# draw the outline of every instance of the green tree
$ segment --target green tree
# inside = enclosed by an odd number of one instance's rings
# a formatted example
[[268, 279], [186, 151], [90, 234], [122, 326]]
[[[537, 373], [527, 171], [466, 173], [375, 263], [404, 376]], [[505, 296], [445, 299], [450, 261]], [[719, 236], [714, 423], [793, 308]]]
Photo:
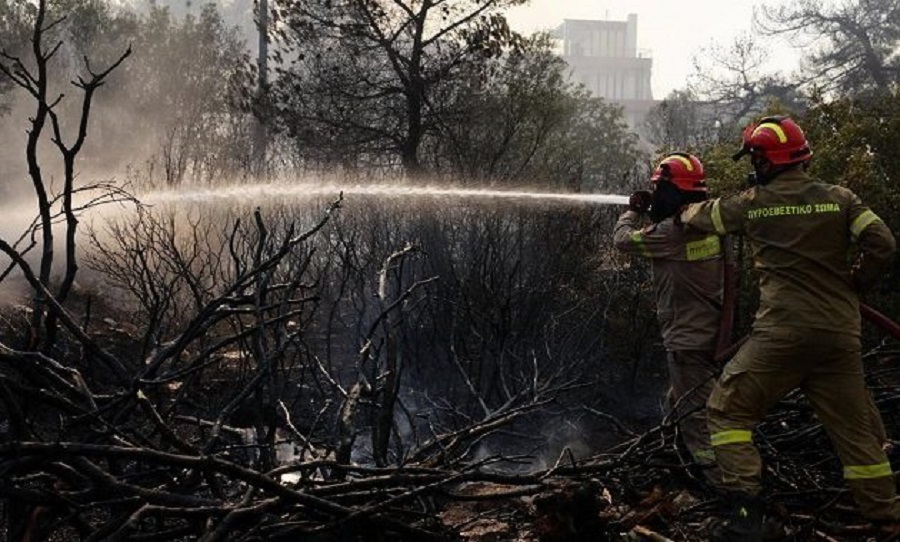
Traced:
[[524, 42], [521, 47], [489, 62], [470, 66], [466, 79], [444, 89], [447, 93], [439, 108], [448, 113], [439, 120], [439, 128], [426, 142], [426, 156], [432, 170], [455, 178], [506, 184], [516, 183], [538, 186], [556, 185], [569, 189], [591, 189], [612, 185], [621, 180], [638, 160], [637, 138], [629, 132], [619, 107], [591, 97], [582, 89], [567, 82], [565, 62], [554, 54], [546, 37], [536, 36]]
[[421, 172], [420, 147], [443, 113], [434, 109], [433, 98], [439, 87], [457, 79], [465, 65], [498, 55], [515, 37], [508, 27], [503, 12], [506, 7], [522, 4], [524, 0], [280, 0], [276, 6], [282, 54], [289, 62], [281, 70], [273, 89], [283, 128], [301, 145], [324, 150], [320, 158], [348, 163], [373, 157], [392, 163], [395, 158], [405, 172], [414, 176]]
[[814, 175], [828, 182], [846, 186], [855, 192], [883, 218], [888, 222], [894, 232], [900, 232], [900, 183], [900, 157], [896, 151], [900, 146], [900, 92], [895, 92], [870, 99], [854, 99], [849, 97], [828, 101], [819, 96], [814, 97], [813, 105], [803, 119], [803, 126], [814, 152], [811, 168]]
[[[503, 55], [462, 65], [456, 78], [435, 86], [429, 100], [432, 127], [422, 141], [418, 160], [429, 175], [454, 181], [497, 184], [505, 186], [521, 185], [575, 189], [593, 189], [620, 184], [639, 160], [636, 135], [630, 134], [619, 107], [592, 98], [582, 89], [567, 82], [565, 64], [552, 50], [546, 36], [533, 36]], [[350, 142], [339, 138], [354, 131], [331, 130], [331, 137], [323, 133], [318, 143], [337, 160]], [[347, 123], [372, 111], [347, 112]]]
[[[29, 14], [33, 9], [25, 0], [0, 0], [0, 50], [5, 57], [20, 56], [27, 42], [29, 31], [27, 21]], [[0, 115], [8, 113], [10, 105], [10, 94], [15, 85], [12, 79], [0, 72]]]
[[[125, 7], [115, 7], [104, 0], [56, 0], [50, 8], [67, 16], [52, 31], [63, 43], [53, 59], [54, 68], [48, 75], [48, 84], [52, 92], [64, 88], [79, 72], [86, 57], [99, 66], [113, 62], [121, 52], [122, 44], [132, 44], [133, 56], [96, 93], [91, 116], [92, 139], [86, 141], [81, 157], [85, 169], [94, 175], [120, 175], [128, 169], [140, 180], [176, 184], [187, 178], [203, 181], [242, 175], [248, 167], [250, 114], [238, 107], [238, 97], [244, 78], [249, 75], [247, 57], [237, 29], [227, 26], [214, 4], [206, 4], [182, 18], [175, 17], [166, 8], [151, 7], [140, 13]], [[76, 122], [81, 108], [65, 100], [56, 108], [63, 122]], [[10, 33], [12, 45], [20, 49], [27, 46], [28, 33]], [[19, 5], [23, 14], [28, 14], [27, 2], [21, 0], [1, 0], [6, 10]], [[17, 133], [7, 136], [12, 142], [20, 138]]]
[[575, 105], [569, 119], [548, 142], [547, 148], [542, 154], [542, 166], [538, 171], [541, 175], [536, 178], [557, 180], [569, 189], [580, 190], [626, 191], [635, 185], [643, 183], [646, 178], [642, 169], [647, 157], [638, 147], [638, 137], [629, 128], [620, 106], [609, 104], [600, 99], [590, 97], [586, 92], [579, 92], [572, 98]]
[[729, 46], [713, 45], [694, 58], [694, 71], [690, 78], [689, 92], [705, 103], [710, 115], [718, 121], [725, 135], [737, 125], [745, 124], [747, 119], [766, 110], [773, 100], [794, 108], [803, 108], [803, 97], [796, 91], [800, 84], [788, 80], [783, 74], [768, 72], [766, 66], [771, 53], [758, 37], [748, 34], [737, 37]]
[[900, 57], [897, 52], [900, 41], [900, 0], [853, 0], [836, 3], [813, 0], [800, 0], [793, 2], [762, 6], [757, 13], [757, 24], [766, 35], [786, 35], [804, 44], [814, 41], [818, 46], [805, 48], [812, 72], [810, 76], [815, 83], [824, 88], [854, 94], [871, 90], [885, 92], [900, 79]]
[[244, 174], [249, 167], [249, 115], [239, 110], [237, 104], [238, 91], [247, 74], [247, 56], [237, 30], [226, 25], [214, 4], [206, 4], [198, 13], [176, 18], [165, 8], [151, 8], [146, 14], [122, 13], [115, 22], [116, 32], [133, 42], [134, 59], [115, 77], [116, 92], [108, 94], [98, 114], [105, 147], [93, 147], [94, 154], [110, 168], [116, 168], [146, 160], [154, 178], [161, 178], [168, 185], [178, 184], [187, 179], [202, 182]]
[[649, 141], [658, 147], [669, 149], [683, 149], [694, 148], [713, 143], [718, 139], [720, 121], [716, 114], [716, 105], [699, 100], [691, 90], [675, 90], [650, 110], [644, 122]]

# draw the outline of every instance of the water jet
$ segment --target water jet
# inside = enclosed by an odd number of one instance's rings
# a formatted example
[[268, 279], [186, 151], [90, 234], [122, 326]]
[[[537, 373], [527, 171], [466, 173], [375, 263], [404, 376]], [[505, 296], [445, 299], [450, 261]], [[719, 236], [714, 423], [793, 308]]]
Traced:
[[375, 184], [328, 184], [271, 182], [265, 183], [209, 188], [179, 189], [156, 191], [144, 194], [141, 199], [147, 203], [184, 202], [206, 202], [237, 199], [261, 201], [268, 199], [275, 199], [332, 196], [336, 197], [340, 194], [384, 197], [388, 198], [434, 198], [451, 197], [456, 198], [564, 201], [576, 203], [622, 205], [628, 204], [628, 197], [614, 194], [541, 192], [506, 190]]

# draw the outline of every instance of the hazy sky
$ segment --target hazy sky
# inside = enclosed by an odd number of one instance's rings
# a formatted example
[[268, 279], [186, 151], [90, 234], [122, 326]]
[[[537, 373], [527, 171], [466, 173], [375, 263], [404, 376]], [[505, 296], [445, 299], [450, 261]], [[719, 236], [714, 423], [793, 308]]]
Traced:
[[[693, 56], [715, 42], [727, 47], [740, 34], [750, 32], [752, 27], [752, 6], [758, 2], [739, 0], [532, 0], [528, 6], [513, 9], [509, 15], [509, 20], [514, 29], [528, 33], [557, 26], [565, 18], [625, 20], [630, 12], [638, 15], [637, 34], [638, 48], [648, 50], [653, 57], [652, 82], [653, 98], [662, 99], [673, 89], [686, 87], [686, 77], [693, 71]], [[796, 67], [800, 52], [785, 43], [769, 45], [773, 60], [772, 67], [788, 73]]]

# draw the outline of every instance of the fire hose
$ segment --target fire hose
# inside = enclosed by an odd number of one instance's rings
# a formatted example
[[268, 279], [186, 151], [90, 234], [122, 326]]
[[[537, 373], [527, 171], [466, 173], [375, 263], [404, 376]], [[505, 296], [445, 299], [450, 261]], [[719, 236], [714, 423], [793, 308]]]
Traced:
[[[860, 302], [860, 313], [863, 318], [880, 328], [893, 338], [900, 340], [900, 325], [882, 313], [868, 305]], [[735, 343], [727, 344], [730, 332], [722, 339], [720, 339], [716, 352], [715, 361], [720, 364], [724, 363], [734, 356], [741, 347], [748, 340], [749, 335], [743, 337]], [[720, 333], [724, 330], [724, 326], [720, 329]], [[723, 346], [723, 342], [727, 343]]]
[[[746, 335], [736, 342], [730, 344], [736, 307], [736, 281], [735, 264], [727, 263], [724, 270], [723, 311], [719, 331], [719, 338], [716, 350], [715, 361], [721, 364], [733, 357], [750, 336]], [[862, 318], [872, 323], [881, 329], [894, 339], [900, 340], [900, 324], [865, 303], [860, 303], [859, 310]]]
[[900, 340], [900, 324], [892, 320], [882, 313], [865, 304], [861, 303], [860, 306], [860, 312], [862, 317], [872, 323], [879, 327], [889, 335], [894, 338]]

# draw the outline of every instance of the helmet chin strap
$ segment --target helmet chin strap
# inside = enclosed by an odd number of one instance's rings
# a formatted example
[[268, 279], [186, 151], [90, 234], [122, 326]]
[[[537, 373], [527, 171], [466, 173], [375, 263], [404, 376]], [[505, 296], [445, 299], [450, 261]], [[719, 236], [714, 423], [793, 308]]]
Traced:
[[773, 168], [754, 168], [752, 176], [748, 177], [748, 182], [752, 182], [753, 185], [760, 186], [766, 186], [776, 175]]
[[788, 168], [775, 166], [768, 160], [760, 156], [751, 156], [751, 164], [754, 170], [753, 181], [755, 185], [761, 186], [765, 186], [779, 174]]
[[808, 162], [804, 162], [800, 164], [792, 164], [776, 166], [763, 158], [754, 158], [750, 160], [755, 171], [748, 176], [747, 182], [752, 186], [757, 185], [764, 186], [770, 182], [778, 176], [786, 171], [801, 167], [805, 168]]

